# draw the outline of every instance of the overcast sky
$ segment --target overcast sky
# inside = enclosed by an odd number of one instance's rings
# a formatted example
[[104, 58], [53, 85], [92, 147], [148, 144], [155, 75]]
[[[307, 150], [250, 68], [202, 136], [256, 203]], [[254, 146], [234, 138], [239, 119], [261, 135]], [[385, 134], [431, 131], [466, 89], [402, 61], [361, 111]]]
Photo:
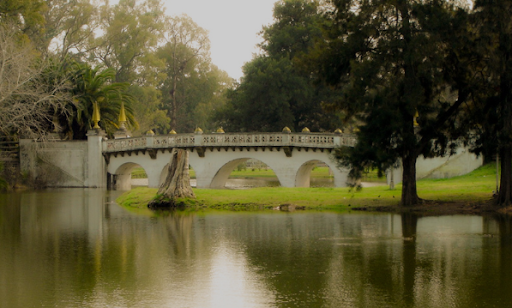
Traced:
[[274, 3], [278, 0], [164, 0], [166, 10], [166, 14], [170, 16], [179, 15], [184, 13], [191, 17], [198, 25], [209, 32], [211, 56], [213, 63], [221, 69], [227, 72], [230, 77], [238, 79], [242, 76], [242, 65], [252, 59], [252, 54], [258, 52], [256, 45], [262, 40], [258, 34], [264, 25], [270, 24], [273, 20], [272, 16]]

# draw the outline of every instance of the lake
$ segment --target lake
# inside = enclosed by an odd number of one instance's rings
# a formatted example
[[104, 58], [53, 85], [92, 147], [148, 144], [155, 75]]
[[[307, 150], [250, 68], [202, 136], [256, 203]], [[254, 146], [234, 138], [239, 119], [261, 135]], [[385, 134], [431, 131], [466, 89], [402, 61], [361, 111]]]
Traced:
[[512, 301], [512, 219], [499, 216], [466, 216], [418, 217], [413, 215], [371, 214], [354, 211], [343, 213], [310, 211], [300, 212], [164, 212], [146, 215], [131, 212], [113, 202], [120, 192], [95, 189], [60, 189], [0, 194], [0, 307], [509, 307]]

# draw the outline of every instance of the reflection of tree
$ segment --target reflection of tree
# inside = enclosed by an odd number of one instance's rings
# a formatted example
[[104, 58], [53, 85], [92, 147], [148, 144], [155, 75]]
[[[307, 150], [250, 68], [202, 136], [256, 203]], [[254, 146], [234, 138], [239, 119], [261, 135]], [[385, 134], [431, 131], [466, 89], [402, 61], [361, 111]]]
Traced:
[[[170, 286], [161, 282], [168, 281], [169, 272], [178, 273], [194, 282], [194, 278], [203, 275], [205, 270], [179, 266], [185, 261], [198, 256], [208, 259], [208, 251], [201, 251], [201, 242], [192, 238], [193, 215], [174, 213], [167, 216], [150, 218], [131, 214], [115, 204], [105, 204], [105, 191], [89, 189], [69, 189], [65, 190], [9, 194], [0, 197], [0, 307], [17, 307], [58, 306], [68, 300], [74, 303], [91, 303], [98, 301], [107, 306], [125, 306], [119, 300], [134, 303], [139, 301], [141, 286], [156, 292], [163, 292]], [[112, 295], [122, 291], [121, 299]], [[179, 286], [175, 286], [175, 292], [181, 290]]]
[[403, 254], [402, 258], [403, 266], [403, 298], [407, 307], [413, 307], [414, 303], [415, 273], [416, 275], [416, 236], [418, 216], [413, 213], [402, 213], [401, 216], [402, 227], [403, 243]]
[[331, 280], [329, 284], [329, 292], [331, 296], [330, 306], [351, 306], [370, 307], [383, 306], [382, 295], [386, 297], [385, 303], [389, 306], [402, 306], [401, 288], [402, 284], [403, 263], [399, 261], [402, 257], [402, 241], [397, 239], [394, 228], [397, 215], [365, 215], [357, 217], [353, 215], [345, 215], [340, 217], [343, 237], [339, 240], [329, 273]]
[[277, 307], [306, 306], [320, 307], [325, 305], [324, 300], [321, 295], [326, 286], [327, 281], [326, 277], [333, 254], [334, 248], [331, 241], [319, 241], [319, 237], [325, 234], [335, 234], [336, 223], [335, 216], [321, 218], [327, 220], [320, 226], [305, 221], [304, 215], [296, 214], [289, 214], [284, 217], [280, 215], [273, 215], [267, 216], [253, 215], [246, 217], [242, 221], [238, 221], [241, 227], [237, 229], [239, 234], [233, 234], [237, 239], [244, 240], [242, 244], [247, 255], [247, 260], [266, 283], [268, 289], [274, 291]]
[[182, 255], [180, 256], [190, 255], [191, 235], [193, 222], [194, 220], [194, 215], [190, 214], [185, 214], [177, 212], [173, 211], [169, 212], [169, 216], [165, 217], [165, 226], [167, 233], [170, 247], [173, 251], [174, 255]]
[[402, 213], [401, 216], [402, 229], [402, 233], [404, 240], [405, 241], [409, 241], [414, 242], [416, 237], [417, 225], [418, 217], [416, 214], [412, 213]]
[[12, 236], [15, 232], [19, 237], [20, 225], [20, 205], [21, 195], [19, 194], [9, 193], [11, 194], [4, 194], [0, 195], [0, 244], [5, 244], [4, 240], [6, 240]]
[[[249, 262], [256, 268], [270, 290], [275, 290], [277, 306], [288, 306], [300, 303], [304, 306], [336, 306], [355, 305], [374, 307], [379, 306], [378, 302], [385, 295], [387, 304], [405, 305], [403, 295], [411, 298], [406, 302], [413, 304], [414, 275], [415, 271], [415, 244], [391, 239], [393, 232], [393, 223], [387, 216], [369, 215], [323, 215], [315, 216], [292, 214], [285, 217], [274, 215], [275, 219], [259, 219], [252, 217], [245, 220], [237, 238], [247, 238], [244, 244]], [[414, 217], [406, 217], [403, 222], [407, 235], [415, 233], [416, 226]], [[298, 301], [293, 303], [288, 300]]]
[[[505, 307], [511, 301], [512, 243], [512, 218], [503, 216], [484, 219], [482, 232], [499, 236], [480, 236], [478, 217], [417, 217], [413, 215], [379, 215], [315, 213], [248, 213], [196, 214], [171, 212], [150, 218], [129, 213], [115, 204], [105, 205], [103, 192], [95, 190], [73, 190], [68, 193], [27, 193], [0, 198], [0, 307], [57, 306], [67, 299], [88, 306], [134, 306], [149, 298], [155, 307], [170, 305], [165, 300], [183, 300], [174, 306], [196, 306], [214, 292], [237, 295], [239, 291], [259, 296], [273, 294], [265, 303], [278, 307], [433, 307], [452, 306], [467, 307], [484, 306]], [[444, 236], [431, 236], [444, 226], [462, 226], [453, 233], [438, 233]], [[240, 285], [236, 290], [224, 287], [226, 283]], [[420, 236], [414, 241], [417, 229]], [[22, 298], [18, 294], [30, 294]]]
[[499, 262], [497, 262], [499, 268], [496, 270], [498, 274], [495, 278], [498, 282], [497, 284], [498, 288], [494, 291], [497, 302], [506, 303], [510, 304], [510, 289], [512, 285], [512, 216], [508, 215], [496, 215], [494, 218], [498, 224], [499, 236]]

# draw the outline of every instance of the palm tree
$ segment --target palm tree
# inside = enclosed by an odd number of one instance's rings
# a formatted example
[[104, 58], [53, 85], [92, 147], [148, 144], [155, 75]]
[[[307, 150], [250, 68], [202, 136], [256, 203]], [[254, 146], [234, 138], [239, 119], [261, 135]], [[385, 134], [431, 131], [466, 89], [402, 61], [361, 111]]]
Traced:
[[71, 135], [73, 139], [86, 139], [86, 134], [88, 130], [92, 129], [93, 106], [97, 103], [100, 110], [101, 120], [99, 124], [101, 128], [105, 130], [111, 136], [119, 127], [118, 119], [122, 105], [124, 105], [129, 128], [137, 128], [138, 124], [134, 117], [131, 105], [134, 101], [134, 97], [127, 92], [129, 85], [128, 83], [119, 83], [113, 82], [116, 72], [112, 69], [104, 69], [100, 66], [93, 68], [84, 63], [75, 63], [73, 66], [73, 72], [71, 80], [73, 84], [72, 89], [73, 103], [67, 105], [68, 120], [65, 128], [65, 132]]

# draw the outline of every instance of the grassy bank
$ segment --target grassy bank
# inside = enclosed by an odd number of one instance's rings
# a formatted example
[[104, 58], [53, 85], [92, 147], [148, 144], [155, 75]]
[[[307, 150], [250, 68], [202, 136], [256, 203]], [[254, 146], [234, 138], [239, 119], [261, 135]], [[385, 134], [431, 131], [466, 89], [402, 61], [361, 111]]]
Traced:
[[[272, 169], [266, 168], [246, 168], [240, 170], [234, 169], [230, 175], [230, 178], [240, 179], [263, 178], [273, 178], [278, 179]], [[311, 172], [311, 178], [333, 178], [328, 167], [315, 167]], [[384, 178], [378, 178], [376, 171], [371, 171], [364, 174], [362, 180], [364, 182], [384, 182], [387, 180]], [[132, 178], [148, 178], [143, 168], [135, 168], [132, 172]], [[195, 179], [195, 173], [193, 169], [190, 169], [190, 175], [191, 179]]]
[[[347, 210], [356, 207], [394, 206], [399, 203], [401, 192], [401, 185], [397, 185], [395, 190], [391, 190], [386, 186], [380, 186], [364, 188], [360, 191], [355, 191], [348, 188], [295, 188], [273, 187], [256, 188], [244, 190], [212, 189], [193, 189], [198, 199], [189, 201], [190, 208], [200, 209], [234, 209], [271, 208], [284, 204], [294, 204], [300, 206], [304, 206], [308, 209], [328, 210]], [[490, 164], [482, 167], [467, 175], [447, 179], [427, 180], [418, 180], [418, 191], [421, 198], [441, 202], [474, 203], [482, 203], [489, 200], [495, 187], [495, 165]], [[156, 194], [157, 189], [147, 188], [136, 188], [116, 199], [118, 203], [131, 208], [145, 208], [147, 204]]]

